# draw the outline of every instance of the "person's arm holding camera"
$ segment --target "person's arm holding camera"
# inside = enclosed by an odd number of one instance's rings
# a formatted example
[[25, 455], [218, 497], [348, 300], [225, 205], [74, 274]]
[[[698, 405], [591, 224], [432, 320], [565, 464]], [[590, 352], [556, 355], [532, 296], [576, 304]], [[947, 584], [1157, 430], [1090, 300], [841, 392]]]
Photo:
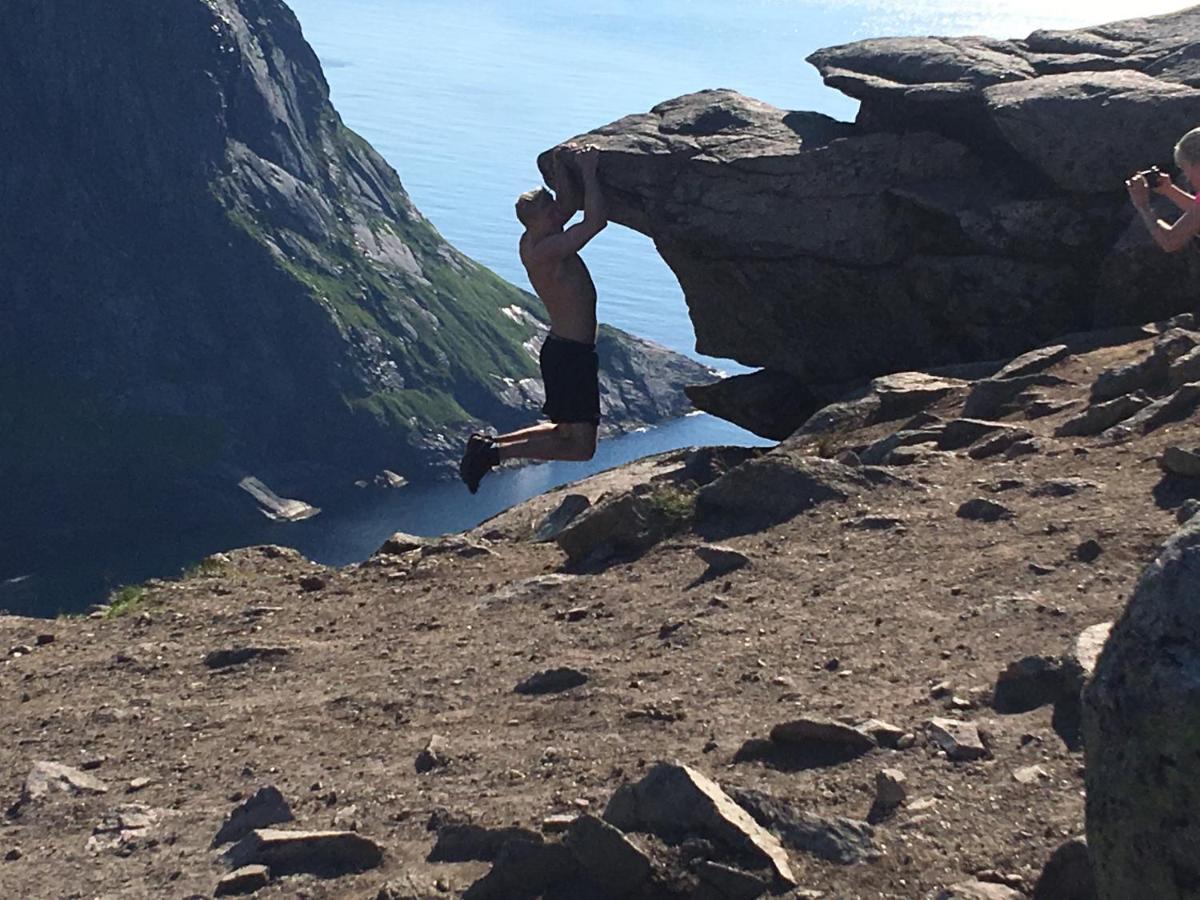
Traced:
[[1200, 207], [1190, 195], [1173, 185], [1167, 186], [1165, 176], [1161, 176], [1156, 191], [1165, 195], [1183, 211], [1183, 215], [1173, 224], [1169, 224], [1157, 217], [1150, 205], [1151, 188], [1145, 173], [1139, 172], [1126, 181], [1130, 199], [1158, 246], [1166, 252], [1176, 252], [1184, 248], [1193, 237], [1200, 233]]

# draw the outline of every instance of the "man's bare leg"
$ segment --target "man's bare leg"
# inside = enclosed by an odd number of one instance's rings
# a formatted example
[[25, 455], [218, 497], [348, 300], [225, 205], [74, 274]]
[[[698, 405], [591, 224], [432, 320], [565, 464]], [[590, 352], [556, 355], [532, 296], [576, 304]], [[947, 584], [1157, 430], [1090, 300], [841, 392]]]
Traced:
[[591, 459], [595, 452], [596, 438], [596, 426], [585, 423], [559, 424], [546, 423], [502, 437], [495, 441], [501, 460], [519, 458], [547, 460], [584, 461]]
[[491, 438], [492, 443], [499, 446], [553, 431], [557, 427], [554, 423], [544, 422], [536, 425], [505, 434], [497, 435]]

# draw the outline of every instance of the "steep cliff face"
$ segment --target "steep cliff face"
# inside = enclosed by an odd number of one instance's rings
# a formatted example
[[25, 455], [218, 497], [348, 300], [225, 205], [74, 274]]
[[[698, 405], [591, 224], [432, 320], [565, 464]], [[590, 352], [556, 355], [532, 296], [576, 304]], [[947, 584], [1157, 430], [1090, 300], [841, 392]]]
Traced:
[[[698, 405], [776, 437], [817, 405], [821, 387], [905, 369], [1005, 358], [1067, 331], [1166, 316], [1194, 306], [1200, 285], [1200, 259], [1191, 251], [1170, 258], [1153, 246], [1128, 206], [1122, 181], [1135, 169], [1169, 162], [1174, 141], [1200, 121], [1200, 68], [1194, 48], [1200, 37], [1200, 12], [1194, 10], [1069, 32], [1037, 32], [1024, 40], [888, 38], [821, 50], [810, 58], [828, 84], [862, 101], [854, 124], [807, 112], [787, 112], [725, 89], [680, 97], [587, 134], [602, 150], [600, 169], [617, 220], [650, 236], [685, 290], [701, 351], [762, 367], [765, 373], [692, 395]], [[746, 415], [747, 407], [779, 409], [777, 421]], [[544, 154], [542, 171], [551, 176], [550, 154]]]
[[[10, 508], [11, 523], [52, 518], [101, 503], [113, 511], [179, 506], [198, 478], [254, 470], [288, 482], [312, 480], [315, 465], [363, 475], [386, 466], [412, 476], [447, 460], [462, 433], [481, 422], [502, 428], [529, 420], [538, 400], [532, 344], [542, 326], [537, 302], [449, 246], [412, 205], [396, 174], [368, 144], [344, 126], [332, 106], [321, 69], [294, 16], [280, 0], [131, 0], [116, 5], [69, 0], [17, 0], [6, 5], [0, 37], [0, 156], [0, 262], [4, 324], [0, 331], [0, 480], [26, 486], [24, 507]], [[634, 397], [623, 374], [609, 378], [610, 413], [618, 423], [637, 424], [684, 410], [681, 384], [705, 378], [703, 367], [677, 362], [640, 383], [659, 392], [649, 399]], [[664, 354], [618, 334], [604, 362], [661, 364]]]

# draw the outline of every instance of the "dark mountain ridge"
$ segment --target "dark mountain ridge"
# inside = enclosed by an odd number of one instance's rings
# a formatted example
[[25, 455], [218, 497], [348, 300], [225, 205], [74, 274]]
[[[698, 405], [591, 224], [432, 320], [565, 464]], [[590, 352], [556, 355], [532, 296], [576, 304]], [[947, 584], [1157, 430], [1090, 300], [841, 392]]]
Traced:
[[[20, 0], [6, 5], [0, 40], [0, 151], [6, 161], [0, 174], [0, 304], [0, 476], [9, 494], [3, 532], [40, 535], [77, 529], [83, 523], [209, 518], [235, 497], [238, 477], [253, 472], [282, 490], [316, 492], [390, 469], [410, 477], [433, 474], [455, 456], [463, 434], [484, 423], [501, 429], [530, 421], [541, 397], [532, 350], [544, 326], [538, 301], [453, 249], [412, 204], [395, 172], [335, 112], [321, 68], [294, 15], [280, 0], [133, 0], [116, 5], [74, 0]], [[602, 334], [606, 414], [618, 428], [646, 424], [687, 410], [682, 384], [707, 378], [706, 368], [615, 331]]]

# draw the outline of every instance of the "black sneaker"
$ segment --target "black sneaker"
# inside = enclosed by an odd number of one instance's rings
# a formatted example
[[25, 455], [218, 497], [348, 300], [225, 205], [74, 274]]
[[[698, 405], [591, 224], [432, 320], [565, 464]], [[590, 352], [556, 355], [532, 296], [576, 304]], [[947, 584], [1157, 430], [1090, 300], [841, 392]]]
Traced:
[[472, 495], [477, 493], [481, 480], [499, 461], [498, 450], [494, 445], [492, 438], [486, 434], [475, 433], [470, 436], [459, 466], [460, 477]]

